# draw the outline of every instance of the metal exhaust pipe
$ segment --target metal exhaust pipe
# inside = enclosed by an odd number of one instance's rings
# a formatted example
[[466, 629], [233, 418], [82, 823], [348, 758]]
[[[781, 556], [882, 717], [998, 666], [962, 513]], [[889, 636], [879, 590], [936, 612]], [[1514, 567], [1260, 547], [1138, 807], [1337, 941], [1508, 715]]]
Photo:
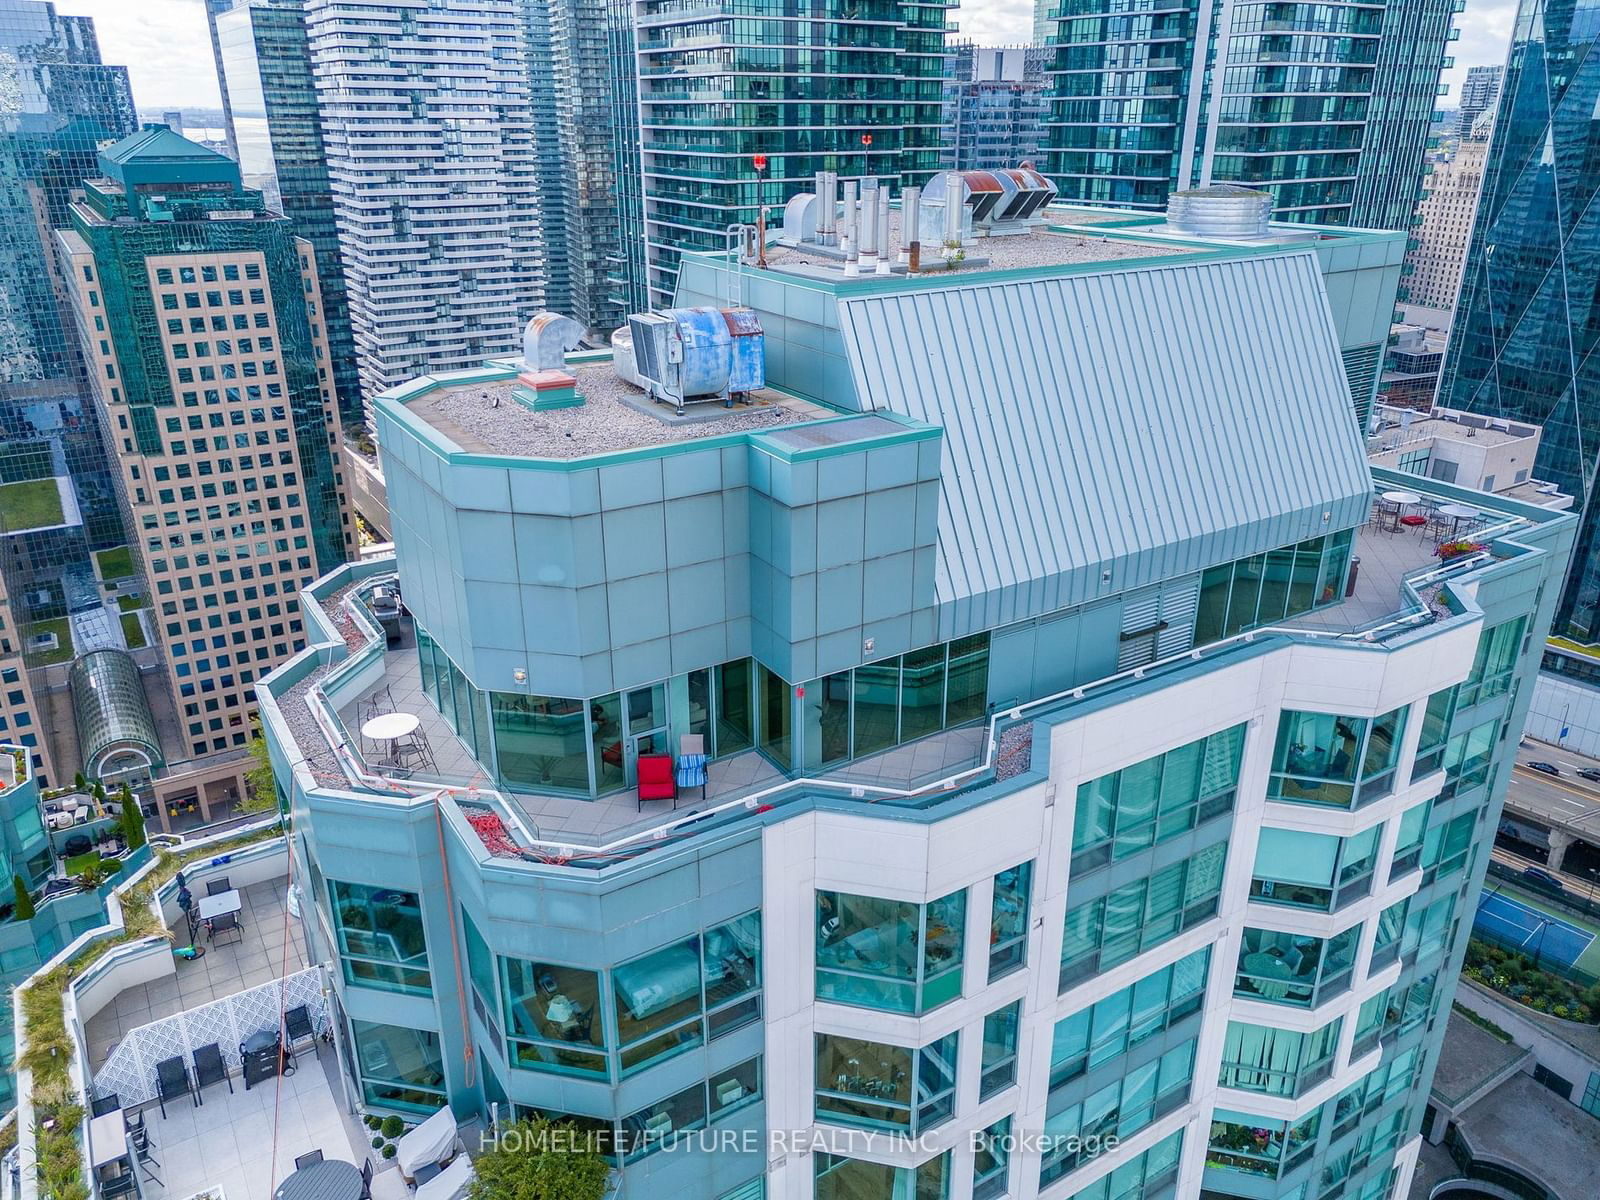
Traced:
[[845, 259], [845, 275], [858, 275], [857, 222], [858, 218], [857, 201], [858, 181], [847, 179], [842, 184], [842, 216], [838, 243]]

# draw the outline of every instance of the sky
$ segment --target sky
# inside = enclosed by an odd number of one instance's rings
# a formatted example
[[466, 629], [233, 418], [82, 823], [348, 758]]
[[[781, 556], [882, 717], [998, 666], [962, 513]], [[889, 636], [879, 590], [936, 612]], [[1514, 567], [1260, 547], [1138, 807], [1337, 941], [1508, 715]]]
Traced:
[[[95, 17], [104, 61], [129, 65], [135, 98], [142, 109], [220, 106], [203, 0], [56, 0], [58, 11]], [[1451, 92], [1441, 103], [1452, 108], [1467, 66], [1502, 63], [1516, 7], [1514, 0], [1469, 0], [1458, 21], [1463, 36], [1453, 45], [1457, 65], [1444, 75]], [[1031, 38], [1033, 0], [966, 0], [954, 15], [963, 35], [983, 44], [1021, 43]]]

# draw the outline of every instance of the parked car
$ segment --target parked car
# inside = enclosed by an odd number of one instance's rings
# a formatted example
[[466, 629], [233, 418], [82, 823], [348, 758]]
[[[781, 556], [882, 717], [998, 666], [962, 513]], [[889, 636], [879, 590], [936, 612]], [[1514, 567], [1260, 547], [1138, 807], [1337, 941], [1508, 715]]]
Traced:
[[1537, 867], [1527, 867], [1522, 870], [1521, 875], [1528, 884], [1542, 891], [1564, 894], [1565, 889], [1560, 880], [1550, 873]]
[[1561, 772], [1556, 766], [1548, 762], [1540, 760], [1535, 760], [1524, 764], [1531, 769], [1553, 776], [1560, 776]]
[[1580, 778], [1593, 782], [1600, 782], [1600, 768], [1587, 767], [1577, 770], [1576, 775]]

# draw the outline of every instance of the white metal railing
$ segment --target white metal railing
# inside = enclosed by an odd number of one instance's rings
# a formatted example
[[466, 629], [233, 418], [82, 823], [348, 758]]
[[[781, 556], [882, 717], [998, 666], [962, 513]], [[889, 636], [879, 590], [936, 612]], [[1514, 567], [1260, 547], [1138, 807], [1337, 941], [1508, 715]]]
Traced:
[[[656, 824], [596, 845], [546, 839], [528, 830], [514, 808], [493, 788], [385, 776], [374, 771], [352, 746], [333, 715], [324, 680], [310, 688], [307, 704], [349, 784], [411, 798], [446, 795], [471, 801], [492, 798], [491, 803], [524, 840], [522, 848], [556, 863], [575, 858], [608, 858], [663, 841], [687, 826], [739, 810], [754, 811], [781, 794], [814, 789], [855, 799], [896, 800], [954, 791], [993, 770], [998, 755], [1002, 721], [1009, 725], [1058, 704], [1084, 699], [1182, 663], [1216, 657], [1226, 650], [1278, 634], [1312, 642], [1376, 649], [1391, 636], [1432, 623], [1436, 616], [1420, 596], [1421, 591], [1494, 560], [1493, 553], [1482, 551], [1462, 556], [1402, 580], [1402, 593], [1410, 602], [1398, 614], [1355, 630], [1331, 631], [1279, 625], [1256, 628], [990, 714], [980, 763], [925, 784], [905, 788], [818, 777], [785, 779], [751, 793], [682, 815], [673, 815]], [[351, 587], [339, 603], [373, 641], [384, 636], [357, 599], [358, 587]], [[1490, 540], [1532, 524], [1528, 518], [1512, 516], [1471, 532], [1474, 540]], [[359, 581], [362, 588], [395, 576], [376, 573]]]

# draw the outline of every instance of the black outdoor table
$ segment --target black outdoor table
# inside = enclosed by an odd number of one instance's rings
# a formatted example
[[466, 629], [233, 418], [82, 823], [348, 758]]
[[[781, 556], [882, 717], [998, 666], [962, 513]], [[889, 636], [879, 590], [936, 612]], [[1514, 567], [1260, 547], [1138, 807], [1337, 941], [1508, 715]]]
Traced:
[[274, 1193], [275, 1200], [359, 1200], [363, 1189], [361, 1171], [352, 1163], [327, 1159], [298, 1170], [283, 1180]]

